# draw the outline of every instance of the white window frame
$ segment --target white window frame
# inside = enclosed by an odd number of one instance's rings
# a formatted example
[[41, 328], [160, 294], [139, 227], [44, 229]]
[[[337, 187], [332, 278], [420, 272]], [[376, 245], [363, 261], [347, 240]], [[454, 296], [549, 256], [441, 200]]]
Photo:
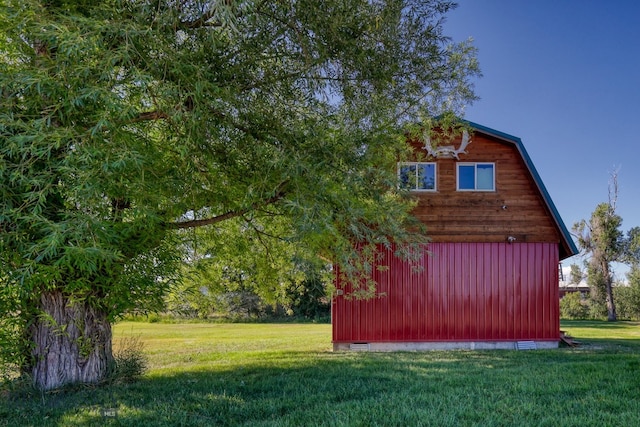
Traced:
[[[463, 192], [496, 192], [496, 167], [494, 162], [465, 162], [463, 163], [456, 163], [456, 190]], [[478, 189], [478, 165], [490, 165], [492, 168], [492, 189]], [[460, 166], [474, 166], [474, 189], [464, 189], [460, 188]]]
[[[399, 162], [397, 169], [399, 187], [402, 188], [401, 183], [401, 170], [402, 166], [416, 166], [416, 172], [414, 186], [407, 190], [418, 192], [437, 192], [437, 162]], [[434, 172], [434, 189], [429, 189], [418, 188], [418, 175], [419, 165], [432, 165]]]

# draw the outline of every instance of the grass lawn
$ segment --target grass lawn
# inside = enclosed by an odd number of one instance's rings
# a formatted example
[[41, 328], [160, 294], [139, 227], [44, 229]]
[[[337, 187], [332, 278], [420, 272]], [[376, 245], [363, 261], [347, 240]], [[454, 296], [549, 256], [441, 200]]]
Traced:
[[202, 324], [120, 323], [115, 326], [115, 342], [128, 337], [139, 337], [149, 358], [149, 371], [139, 382], [98, 388], [88, 387], [56, 393], [4, 393], [0, 406], [0, 425], [13, 426], [308, 426], [528, 426], [640, 426], [640, 322], [563, 322], [562, 328], [584, 344], [580, 348], [530, 351], [449, 351], [385, 353], [332, 353], [329, 324]]

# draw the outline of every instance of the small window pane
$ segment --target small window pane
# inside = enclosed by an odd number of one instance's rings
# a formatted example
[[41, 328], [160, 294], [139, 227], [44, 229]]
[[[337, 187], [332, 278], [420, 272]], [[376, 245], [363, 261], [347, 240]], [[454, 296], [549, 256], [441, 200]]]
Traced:
[[475, 169], [474, 165], [458, 165], [458, 188], [462, 190], [471, 190], [475, 189]]
[[494, 181], [493, 164], [477, 164], [477, 190], [494, 190]]
[[426, 190], [435, 190], [435, 164], [420, 164], [418, 167], [418, 176], [417, 189]]
[[403, 189], [415, 189], [416, 169], [416, 165], [400, 165], [400, 187]]

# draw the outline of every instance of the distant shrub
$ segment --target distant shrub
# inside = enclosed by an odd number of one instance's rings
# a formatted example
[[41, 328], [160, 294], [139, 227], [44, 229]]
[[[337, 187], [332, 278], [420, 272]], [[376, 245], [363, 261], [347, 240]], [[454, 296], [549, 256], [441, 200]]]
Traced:
[[185, 319], [205, 319], [216, 312], [217, 296], [209, 287], [193, 280], [187, 280], [175, 286], [165, 298], [165, 307], [166, 313], [176, 318]]
[[574, 292], [568, 293], [560, 300], [560, 314], [562, 318], [567, 319], [581, 320], [589, 318], [589, 308], [579, 292]]
[[146, 372], [148, 365], [148, 361], [146, 356], [143, 351], [143, 344], [138, 337], [125, 338], [120, 340], [118, 349], [114, 354], [114, 363], [110, 374], [107, 378], [108, 382], [121, 382], [128, 383], [137, 381]]
[[588, 319], [598, 319], [603, 320], [607, 319], [608, 313], [606, 302], [601, 299], [596, 299], [592, 296], [590, 296], [587, 301], [588, 311]]
[[640, 319], [640, 284], [635, 284], [633, 283], [629, 286], [618, 286], [614, 288], [615, 301], [617, 314], [620, 319], [625, 319], [636, 320]]
[[264, 315], [267, 306], [256, 293], [249, 291], [240, 291], [236, 292], [229, 292], [223, 293], [217, 296], [217, 304], [218, 312], [229, 318], [238, 320], [245, 319], [255, 319]]
[[326, 288], [327, 284], [319, 273], [307, 273], [307, 277], [301, 281], [292, 280], [280, 288], [281, 295], [279, 301], [286, 314], [307, 319], [322, 319], [330, 316], [330, 302], [327, 296]]
[[7, 386], [22, 381], [28, 383], [29, 379], [24, 368], [27, 364], [25, 354], [29, 354], [27, 349], [28, 343], [21, 334], [20, 319], [17, 317], [7, 317], [0, 320], [0, 392]]

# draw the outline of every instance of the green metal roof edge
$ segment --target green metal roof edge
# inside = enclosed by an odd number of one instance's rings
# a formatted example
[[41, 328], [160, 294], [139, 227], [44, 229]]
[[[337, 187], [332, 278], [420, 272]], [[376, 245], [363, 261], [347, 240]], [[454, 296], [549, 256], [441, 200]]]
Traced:
[[560, 215], [538, 172], [537, 171], [520, 138], [476, 123], [463, 119], [462, 122], [479, 131], [514, 143], [521, 154], [543, 197], [554, 218], [554, 220], [558, 226], [570, 252], [568, 257], [579, 254], [579, 251]]

